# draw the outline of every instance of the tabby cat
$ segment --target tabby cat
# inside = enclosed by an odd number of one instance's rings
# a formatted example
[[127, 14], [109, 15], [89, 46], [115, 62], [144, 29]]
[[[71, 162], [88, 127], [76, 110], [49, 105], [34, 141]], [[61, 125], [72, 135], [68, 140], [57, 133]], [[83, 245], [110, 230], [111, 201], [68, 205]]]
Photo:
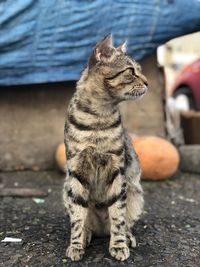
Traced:
[[125, 43], [116, 48], [112, 44], [112, 36], [108, 35], [96, 45], [89, 60], [88, 65], [82, 74], [80, 79], [77, 84], [77, 89], [69, 105], [65, 127], [65, 140], [67, 160], [67, 173], [63, 192], [64, 204], [70, 217], [71, 225], [71, 235], [70, 244], [67, 250], [66, 255], [74, 261], [80, 260], [84, 254], [86, 246], [89, 245], [93, 233], [98, 236], [105, 235], [110, 235], [109, 253], [116, 259], [122, 261], [129, 257], [129, 246], [135, 247], [136, 243], [135, 239], [131, 232], [131, 228], [142, 212], [143, 204], [143, 194], [140, 182], [140, 177], [141, 173], [137, 156], [132, 146], [130, 139], [122, 125], [118, 104], [123, 101], [128, 100], [134, 100], [144, 95], [147, 90], [147, 81], [141, 72], [140, 66], [132, 59], [125, 54]]

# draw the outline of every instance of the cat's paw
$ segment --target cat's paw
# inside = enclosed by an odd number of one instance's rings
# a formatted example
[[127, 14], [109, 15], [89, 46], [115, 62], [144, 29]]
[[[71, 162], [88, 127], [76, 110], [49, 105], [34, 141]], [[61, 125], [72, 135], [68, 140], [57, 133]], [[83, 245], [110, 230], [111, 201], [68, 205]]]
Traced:
[[86, 231], [86, 236], [85, 240], [86, 246], [87, 248], [89, 246], [92, 238], [92, 232], [89, 230]]
[[67, 249], [66, 254], [66, 256], [72, 260], [73, 261], [77, 261], [81, 260], [85, 252], [84, 249], [71, 246], [70, 245]]
[[130, 256], [130, 252], [128, 247], [126, 245], [122, 247], [110, 247], [109, 251], [112, 257], [120, 261], [124, 261], [125, 260]]
[[128, 246], [132, 247], [133, 248], [137, 247], [136, 246], [136, 240], [134, 236], [133, 237], [132, 233], [127, 233], [127, 238]]

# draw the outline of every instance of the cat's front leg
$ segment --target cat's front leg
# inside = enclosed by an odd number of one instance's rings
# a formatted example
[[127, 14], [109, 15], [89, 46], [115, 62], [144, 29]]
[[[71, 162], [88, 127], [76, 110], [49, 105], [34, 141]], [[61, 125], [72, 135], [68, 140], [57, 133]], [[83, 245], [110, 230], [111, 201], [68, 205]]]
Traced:
[[109, 201], [115, 202], [108, 208], [109, 213], [110, 225], [110, 240], [109, 251], [111, 255], [112, 256], [118, 260], [122, 261], [126, 260], [129, 256], [130, 254], [129, 249], [127, 245], [126, 228], [126, 220], [125, 222], [126, 214], [126, 186], [127, 188], [126, 182], [121, 182], [124, 181], [123, 177], [124, 176], [119, 173], [112, 185], [110, 190], [109, 191]]
[[64, 202], [70, 217], [71, 225], [71, 231], [70, 244], [66, 252], [66, 256], [70, 258], [72, 261], [76, 261], [80, 260], [85, 252], [86, 243], [88, 238], [88, 230], [85, 229], [85, 223], [88, 212], [88, 192], [86, 188], [74, 177], [72, 177], [71, 182], [66, 184], [64, 187]]

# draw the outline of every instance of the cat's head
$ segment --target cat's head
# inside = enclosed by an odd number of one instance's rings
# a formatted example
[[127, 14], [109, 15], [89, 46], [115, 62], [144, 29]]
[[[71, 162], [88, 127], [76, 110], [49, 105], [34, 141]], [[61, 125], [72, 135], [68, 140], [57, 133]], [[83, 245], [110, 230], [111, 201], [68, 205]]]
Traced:
[[110, 33], [109, 35], [99, 42], [95, 47], [89, 60], [88, 67], [90, 75], [94, 75], [103, 81], [104, 87], [112, 97], [120, 101], [132, 99], [136, 99], [140, 97], [146, 93], [147, 89], [147, 79], [142, 73], [140, 65], [134, 60], [125, 54], [126, 44], [124, 43], [116, 48], [112, 44], [112, 37]]

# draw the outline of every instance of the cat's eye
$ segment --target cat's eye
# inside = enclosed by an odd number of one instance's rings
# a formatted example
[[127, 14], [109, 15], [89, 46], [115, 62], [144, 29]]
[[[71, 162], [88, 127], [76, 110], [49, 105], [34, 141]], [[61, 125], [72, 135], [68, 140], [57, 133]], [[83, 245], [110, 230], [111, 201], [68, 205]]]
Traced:
[[138, 62], [137, 65], [137, 69], [141, 72], [142, 72], [142, 68], [140, 64]]
[[132, 75], [133, 73], [132, 69], [130, 68], [126, 71], [128, 75], [129, 74]]
[[134, 68], [129, 68], [127, 69], [129, 74], [135, 76], [135, 72]]
[[105, 78], [108, 80], [116, 79], [115, 78], [122, 74], [128, 74], [134, 76], [135, 76], [135, 72], [134, 68], [130, 67], [126, 69], [121, 71], [114, 75], [110, 77]]

